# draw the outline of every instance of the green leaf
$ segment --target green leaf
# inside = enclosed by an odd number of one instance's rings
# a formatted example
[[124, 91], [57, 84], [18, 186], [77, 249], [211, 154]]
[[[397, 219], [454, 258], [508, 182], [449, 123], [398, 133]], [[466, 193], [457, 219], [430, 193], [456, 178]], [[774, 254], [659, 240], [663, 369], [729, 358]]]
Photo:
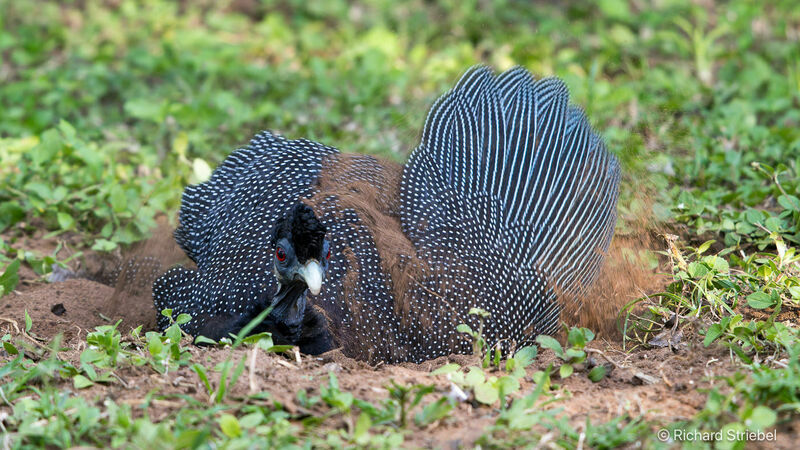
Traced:
[[42, 133], [40, 144], [32, 148], [29, 152], [30, 158], [34, 165], [40, 165], [54, 160], [56, 156], [63, 147], [61, 137], [56, 129], [50, 129]]
[[137, 98], [126, 101], [124, 105], [124, 110], [132, 116], [140, 119], [147, 120], [157, 123], [161, 122], [164, 108], [163, 102], [150, 98]]
[[725, 259], [715, 255], [710, 255], [702, 258], [703, 262], [713, 270], [719, 273], [727, 273], [729, 270], [729, 264]]
[[563, 379], [568, 377], [573, 374], [574, 370], [573, 366], [569, 364], [562, 364], [559, 370], [560, 377]]
[[631, 14], [627, 0], [599, 0], [598, 6], [603, 14], [611, 18], [623, 21], [627, 21], [631, 18]]
[[488, 405], [493, 405], [499, 398], [499, 393], [497, 387], [490, 383], [480, 383], [473, 388], [474, 390], [475, 399], [479, 402]]
[[583, 361], [586, 357], [586, 353], [582, 350], [574, 348], [570, 348], [565, 351], [565, 359], [571, 363], [575, 363]]
[[765, 406], [758, 406], [753, 409], [750, 418], [745, 421], [745, 425], [750, 429], [761, 430], [771, 427], [777, 422], [777, 413], [771, 409]]
[[19, 259], [15, 259], [4, 269], [3, 273], [0, 277], [0, 297], [14, 290], [19, 282], [19, 278], [18, 271], [21, 263]]
[[574, 327], [569, 330], [568, 335], [568, 342], [570, 345], [582, 348], [586, 345], [586, 338], [584, 334], [583, 329], [576, 327]]
[[502, 376], [497, 380], [496, 385], [498, 392], [502, 398], [519, 390], [520, 388], [520, 384], [518, 380], [513, 376]]
[[246, 429], [250, 429], [254, 428], [264, 422], [265, 418], [264, 414], [260, 412], [255, 412], [246, 415], [239, 418], [239, 423], [242, 428]]
[[231, 438], [235, 438], [241, 436], [241, 428], [239, 422], [236, 417], [230, 414], [223, 414], [218, 420], [220, 428], [225, 435]]
[[30, 332], [30, 331], [32, 327], [32, 320], [26, 309], [24, 312], [25, 326], [25, 331], [26, 333]]
[[779, 218], [775, 217], [771, 217], [767, 219], [766, 219], [764, 223], [765, 227], [772, 232], [780, 232], [782, 227], [781, 225], [781, 221]]
[[16, 224], [25, 218], [25, 211], [17, 202], [11, 201], [0, 203], [0, 232], [4, 231], [7, 228]]
[[164, 345], [159, 336], [155, 336], [148, 340], [148, 350], [152, 356], [160, 355], [163, 351]]
[[127, 198], [125, 192], [121, 186], [117, 184], [111, 185], [109, 196], [109, 201], [115, 213], [120, 213], [124, 212], [127, 208]]
[[517, 351], [514, 357], [520, 367], [524, 368], [530, 365], [535, 359], [537, 355], [538, 350], [536, 346], [527, 346]]
[[780, 195], [777, 200], [778, 202], [784, 209], [794, 211], [800, 212], [800, 198], [793, 195]]
[[744, 341], [752, 337], [754, 334], [752, 330], [746, 326], [739, 326], [733, 329], [733, 334], [739, 339]]
[[242, 342], [245, 344], [256, 344], [260, 348], [266, 350], [273, 346], [273, 341], [271, 332], [261, 332], [244, 338]]
[[746, 430], [742, 424], [738, 422], [732, 422], [725, 425], [721, 428], [720, 433], [722, 438], [720, 442], [715, 443], [715, 448], [728, 449], [735, 449], [737, 450], [746, 447], [734, 445], [739, 441], [736, 437]]
[[598, 365], [591, 369], [588, 374], [588, 378], [593, 382], [597, 382], [603, 379], [606, 375], [607, 371], [606, 367], [602, 365]]
[[723, 328], [717, 323], [710, 325], [706, 332], [706, 334], [703, 343], [705, 347], [707, 347], [718, 338], [723, 334]]
[[595, 339], [595, 333], [587, 328], [581, 328], [581, 330], [585, 337], [587, 343]]
[[751, 364], [752, 362], [752, 358], [745, 352], [741, 346], [733, 344], [728, 344], [729, 348], [743, 361], [747, 364]]
[[[292, 345], [273, 345], [265, 349], [265, 351], [273, 353], [281, 353], [286, 352], [294, 348], [294, 346]], [[263, 338], [262, 341], [264, 341]]]
[[57, 215], [57, 219], [59, 226], [61, 230], [71, 230], [75, 225], [75, 221], [72, 216], [68, 214], [60, 211]]
[[208, 393], [211, 394], [213, 390], [207, 375], [206, 368], [203, 366], [196, 363], [191, 366], [191, 368], [198, 376], [205, 387]]
[[505, 370], [508, 372], [516, 372], [523, 368], [518, 366], [518, 361], [514, 358], [508, 358], [505, 363]]
[[476, 386], [485, 383], [485, 376], [482, 370], [476, 367], [472, 367], [466, 375], [465, 378], [465, 384], [468, 386]]
[[745, 220], [751, 224], [755, 225], [760, 223], [764, 217], [762, 212], [752, 209], [747, 209], [744, 214]]
[[73, 383], [75, 388], [78, 389], [83, 389], [91, 386], [95, 383], [83, 375], [77, 375], [73, 377]]
[[415, 415], [415, 421], [418, 426], [422, 426], [427, 425], [443, 418], [448, 415], [453, 408], [453, 405], [449, 402], [447, 398], [443, 397], [425, 406], [422, 411]]
[[112, 251], [117, 248], [117, 244], [114, 242], [102, 238], [95, 241], [91, 248], [93, 250], [103, 252], [108, 252]]
[[690, 276], [695, 279], [704, 277], [708, 272], [708, 267], [704, 264], [700, 262], [695, 262], [688, 263], [687, 270]]
[[536, 341], [541, 347], [546, 348], [553, 350], [556, 355], [563, 358], [564, 354], [563, 348], [559, 342], [555, 339], [549, 336], [545, 335], [540, 335], [536, 337]]
[[3, 342], [3, 346], [5, 351], [10, 355], [18, 355], [19, 353], [18, 349], [12, 344], [9, 342]]
[[708, 250], [712, 244], [716, 242], [715, 240], [708, 240], [699, 246], [696, 251], [698, 255], [702, 254]]
[[164, 335], [169, 339], [170, 343], [179, 343], [182, 335], [178, 323], [174, 323], [165, 330]]
[[459, 370], [460, 370], [461, 366], [459, 364], [453, 363], [449, 363], [431, 372], [431, 375], [436, 375], [447, 374], [455, 372]]
[[535, 384], [544, 386], [544, 389], [549, 389], [551, 383], [550, 376], [550, 372], [552, 367], [548, 367], [547, 371], [536, 371], [531, 377]]
[[491, 313], [481, 308], [478, 308], [474, 307], [469, 310], [468, 314], [472, 315], [476, 315], [483, 318], [487, 318], [491, 316]]
[[178, 325], [182, 325], [188, 323], [191, 319], [191, 315], [183, 313], [182, 313], [180, 314], [179, 314], [175, 321]]
[[359, 416], [356, 422], [353, 432], [353, 437], [358, 443], [365, 444], [368, 438], [368, 431], [372, 425], [372, 421], [369, 416], [366, 412], [362, 412]]
[[474, 333], [470, 327], [466, 324], [459, 324], [457, 327], [457, 331], [461, 333], [465, 333], [468, 334], [473, 335]]
[[762, 291], [756, 291], [748, 296], [747, 299], [748, 306], [755, 309], [762, 309], [767, 308], [773, 306], [775, 302], [772, 297], [768, 294]]
[[[209, 440], [209, 430], [205, 429], [200, 430], [190, 429], [186, 429], [181, 431], [176, 431], [175, 436], [175, 441], [169, 444], [174, 448], [186, 449], [191, 448], [197, 448], [201, 446], [201, 444]], [[128, 441], [123, 441], [116, 445], [111, 444], [113, 448], [122, 447]]]

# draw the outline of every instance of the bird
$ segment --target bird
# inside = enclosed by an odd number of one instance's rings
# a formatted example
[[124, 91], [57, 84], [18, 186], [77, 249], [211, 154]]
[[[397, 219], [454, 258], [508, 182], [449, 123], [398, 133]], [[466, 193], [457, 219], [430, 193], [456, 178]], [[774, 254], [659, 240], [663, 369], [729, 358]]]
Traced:
[[[206, 182], [185, 187], [174, 238], [197, 268], [173, 267], [153, 283], [155, 309], [190, 314], [191, 320], [181, 326], [187, 333], [217, 339], [235, 334], [266, 308], [273, 307], [266, 320], [252, 330], [272, 332], [275, 342], [298, 346], [303, 353], [316, 354], [338, 348], [347, 356], [373, 363], [420, 362], [451, 354], [473, 352], [472, 340], [458, 329], [461, 323], [480, 330], [489, 347], [510, 351], [533, 342], [537, 335], [558, 332], [563, 308], [584, 301], [597, 278], [614, 233], [621, 167], [579, 107], [570, 104], [567, 85], [556, 77], [536, 78], [522, 66], [497, 74], [486, 65], [467, 70], [453, 88], [440, 97], [428, 111], [419, 142], [403, 165], [366, 154], [348, 153], [307, 139], [289, 139], [267, 131], [257, 134], [248, 145], [231, 153]], [[164, 330], [171, 322], [162, 315], [157, 324]]]

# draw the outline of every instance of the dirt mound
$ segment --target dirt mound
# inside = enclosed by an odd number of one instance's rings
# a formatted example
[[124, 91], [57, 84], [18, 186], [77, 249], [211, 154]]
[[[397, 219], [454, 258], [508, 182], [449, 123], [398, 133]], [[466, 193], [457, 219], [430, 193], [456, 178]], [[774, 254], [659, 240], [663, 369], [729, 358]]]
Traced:
[[[176, 245], [172, 236], [172, 229], [164, 217], [160, 217], [159, 227], [153, 230], [151, 238], [123, 251], [118, 250], [111, 253], [100, 253], [85, 251], [81, 257], [72, 259], [66, 268], [55, 267], [61, 282], [44, 283], [46, 276], [38, 275], [24, 265], [20, 271], [21, 282], [15, 291], [0, 300], [0, 316], [23, 325], [26, 310], [35, 324], [32, 330], [36, 335], [49, 338], [61, 332], [66, 333], [91, 331], [97, 326], [115, 323], [122, 319], [120, 331], [125, 332], [142, 324], [144, 330], [156, 329], [156, 313], [152, 298], [152, 285], [154, 280], [171, 266], [177, 264], [191, 265], [182, 250]], [[55, 254], [61, 260], [68, 258], [75, 243], [67, 239], [44, 238], [38, 241], [24, 237], [11, 240], [17, 248], [34, 248], [41, 255]]]
[[74, 331], [84, 332], [93, 330], [96, 326], [112, 324], [121, 319], [122, 323], [120, 330], [124, 332], [139, 325], [144, 325], [145, 329], [152, 329], [155, 323], [155, 311], [151, 301], [145, 296], [124, 297], [124, 301], [115, 296], [115, 289], [100, 283], [84, 279], [73, 279], [62, 282], [41, 285], [21, 293], [13, 293], [0, 299], [0, 315], [24, 325], [26, 310], [33, 321], [32, 333], [43, 338], [50, 338], [59, 333]]

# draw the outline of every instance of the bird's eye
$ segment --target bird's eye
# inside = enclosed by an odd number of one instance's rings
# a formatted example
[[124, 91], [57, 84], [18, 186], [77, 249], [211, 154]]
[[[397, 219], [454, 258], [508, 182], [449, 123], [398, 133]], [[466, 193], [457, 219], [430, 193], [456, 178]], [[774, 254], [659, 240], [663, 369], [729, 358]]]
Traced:
[[281, 262], [285, 261], [286, 257], [286, 254], [284, 250], [280, 247], [279, 246], [276, 250], [276, 258]]
[[326, 256], [326, 259], [329, 260], [331, 256], [331, 252], [330, 249], [329, 249]]

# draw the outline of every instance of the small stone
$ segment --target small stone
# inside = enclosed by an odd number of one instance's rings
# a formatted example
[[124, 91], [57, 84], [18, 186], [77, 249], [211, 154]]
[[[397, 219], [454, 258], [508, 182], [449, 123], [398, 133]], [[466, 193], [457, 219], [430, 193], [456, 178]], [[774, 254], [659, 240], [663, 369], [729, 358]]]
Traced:
[[322, 368], [325, 373], [331, 372], [337, 373], [341, 372], [342, 368], [340, 365], [334, 362], [333, 362], [325, 364]]
[[631, 379], [631, 383], [635, 385], [651, 384], [655, 384], [659, 381], [656, 378], [645, 374], [641, 372], [636, 372]]

